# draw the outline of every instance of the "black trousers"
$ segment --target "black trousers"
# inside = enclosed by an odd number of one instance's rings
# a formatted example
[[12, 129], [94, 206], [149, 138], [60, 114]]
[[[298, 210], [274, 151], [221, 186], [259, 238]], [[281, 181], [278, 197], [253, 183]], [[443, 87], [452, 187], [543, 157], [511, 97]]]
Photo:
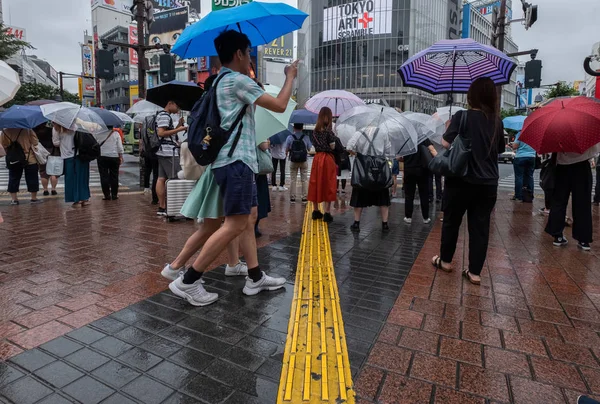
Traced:
[[570, 195], [572, 195], [573, 229], [572, 233], [575, 240], [584, 243], [590, 243], [593, 241], [592, 234], [593, 230], [592, 221], [592, 208], [591, 204], [592, 184], [593, 178], [588, 160], [574, 164], [568, 165], [557, 165], [555, 175], [555, 187], [552, 196], [552, 201], [549, 218], [545, 231], [549, 234], [554, 237], [562, 236], [565, 225], [565, 218]]
[[279, 164], [280, 170], [280, 184], [279, 184], [282, 188], [285, 184], [285, 175], [286, 159], [280, 159], [272, 158], [273, 168], [274, 168], [273, 172], [271, 176], [271, 183], [272, 187], [277, 185], [277, 181], [276, 180], [278, 164]]
[[490, 224], [490, 218], [497, 199], [497, 185], [481, 185], [467, 183], [459, 179], [446, 180], [444, 195], [444, 218], [442, 229], [440, 255], [442, 262], [451, 263], [455, 252], [463, 217], [467, 213], [469, 239], [469, 272], [476, 275], [481, 273], [486, 257], [489, 240]]
[[600, 166], [596, 166], [596, 180], [594, 198], [594, 202], [596, 203], [600, 203]]
[[102, 190], [105, 198], [115, 197], [118, 196], [119, 180], [118, 178], [119, 174], [119, 163], [120, 161], [118, 157], [100, 157], [97, 159], [98, 169], [100, 176]]
[[[156, 186], [158, 178], [158, 159], [154, 158], [144, 157], [144, 187], [147, 188], [151, 188], [153, 201], [158, 202], [158, 196], [156, 192]], [[150, 179], [151, 173], [153, 178], [152, 182], [152, 186], [150, 187]]]
[[14, 168], [8, 168], [9, 179], [8, 184], [8, 193], [19, 193], [20, 182], [24, 171], [28, 192], [38, 192], [39, 190], [38, 164], [28, 164], [22, 167]]
[[432, 199], [434, 198], [434, 178], [435, 180], [435, 198], [439, 200], [443, 199], [442, 198], [443, 193], [442, 184], [442, 176], [439, 174], [435, 174], [431, 172], [429, 174], [429, 198]]
[[415, 173], [405, 171], [404, 176], [405, 209], [405, 217], [412, 218], [414, 207], [414, 201], [417, 185], [419, 191], [420, 203], [423, 219], [429, 219], [429, 173], [423, 169], [420, 173], [413, 172]]

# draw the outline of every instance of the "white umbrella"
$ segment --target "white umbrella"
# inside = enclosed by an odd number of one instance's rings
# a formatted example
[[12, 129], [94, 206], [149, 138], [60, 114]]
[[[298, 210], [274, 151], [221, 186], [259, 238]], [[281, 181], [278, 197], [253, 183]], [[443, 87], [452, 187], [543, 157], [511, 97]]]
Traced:
[[68, 102], [59, 102], [61, 103], [48, 104], [40, 106], [43, 114], [47, 119], [69, 130], [85, 132], [93, 134], [98, 134], [109, 131], [103, 120], [96, 112], [87, 108]]
[[132, 123], [135, 121], [130, 116], [125, 113], [117, 111], [110, 110], [111, 114], [112, 113], [125, 123]]
[[411, 112], [404, 112], [400, 114], [409, 120], [413, 125], [417, 131], [418, 135], [418, 144], [420, 144], [427, 139], [432, 139], [436, 138], [438, 126], [437, 123], [439, 120], [429, 115], [421, 113]]
[[450, 119], [456, 112], [465, 110], [464, 108], [456, 106], [445, 106], [447, 107], [443, 107], [437, 108], [437, 114], [438, 116], [444, 123]]
[[126, 113], [131, 115], [140, 114], [153, 114], [161, 111], [165, 109], [155, 104], [145, 100], [140, 100], [134, 104], [131, 108], [126, 111]]
[[6, 62], [0, 61], [0, 105], [3, 105], [14, 98], [21, 85], [18, 74], [15, 70], [10, 67]]
[[[256, 140], [258, 145], [270, 137], [287, 129], [291, 115], [297, 104], [295, 101], [290, 99], [286, 109], [283, 113], [276, 113], [267, 110], [261, 107], [256, 107], [255, 114]], [[272, 85], [264, 85], [265, 92], [275, 97], [277, 97], [282, 88]]]
[[334, 117], [338, 117], [346, 111], [358, 106], [364, 106], [365, 102], [355, 95], [346, 91], [340, 90], [328, 90], [315, 95], [306, 102], [305, 107], [308, 110], [314, 113], [318, 114], [323, 107], [327, 107], [331, 109]]
[[[350, 140], [360, 132], [364, 132], [371, 128], [378, 128], [377, 136], [375, 138], [373, 146], [378, 154], [383, 154], [385, 151], [385, 145], [388, 140], [391, 145], [393, 155], [403, 156], [413, 154], [417, 151], [418, 139], [418, 135], [417, 131], [412, 123], [393, 108], [387, 107], [375, 107], [362, 105], [355, 107], [347, 111], [338, 118], [335, 130], [343, 145], [347, 145]], [[357, 147], [362, 148], [361, 142], [366, 140], [362, 135], [357, 141]]]

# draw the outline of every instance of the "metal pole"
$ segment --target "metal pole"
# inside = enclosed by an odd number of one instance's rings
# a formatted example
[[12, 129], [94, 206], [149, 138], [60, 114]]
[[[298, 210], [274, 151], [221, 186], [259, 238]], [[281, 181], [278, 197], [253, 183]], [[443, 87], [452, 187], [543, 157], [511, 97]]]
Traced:
[[145, 66], [145, 47], [144, 49], [145, 41], [144, 29], [145, 21], [145, 0], [136, 0], [136, 16], [138, 35], [138, 43], [137, 47], [138, 57], [138, 86], [139, 98], [145, 98], [146, 94], [145, 73], [146, 75]]
[[64, 94], [63, 77], [63, 73], [61, 70], [59, 73], [60, 91], [61, 101], [65, 100], [64, 99]]
[[[501, 0], [500, 10], [500, 14], [498, 22], [498, 30], [497, 45], [497, 49], [504, 53], [505, 38], [506, 30], [506, 14], [507, 0]], [[503, 89], [502, 86], [497, 86], [498, 110], [500, 113], [502, 105], [502, 93]]]

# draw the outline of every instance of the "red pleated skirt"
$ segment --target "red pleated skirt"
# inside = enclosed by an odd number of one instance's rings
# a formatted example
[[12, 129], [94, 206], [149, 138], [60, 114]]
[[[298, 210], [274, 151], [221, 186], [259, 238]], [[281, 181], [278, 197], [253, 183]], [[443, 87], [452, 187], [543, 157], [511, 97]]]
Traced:
[[333, 155], [329, 153], [318, 152], [313, 159], [308, 191], [308, 200], [316, 204], [323, 202], [332, 202], [336, 201], [336, 194], [337, 182], [336, 184], [337, 167]]

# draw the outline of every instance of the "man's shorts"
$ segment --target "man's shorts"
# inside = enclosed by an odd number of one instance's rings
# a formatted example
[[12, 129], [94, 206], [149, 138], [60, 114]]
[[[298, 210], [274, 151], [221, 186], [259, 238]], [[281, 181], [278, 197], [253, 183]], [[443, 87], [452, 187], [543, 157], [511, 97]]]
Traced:
[[159, 168], [158, 173], [158, 178], [174, 179], [178, 179], [178, 173], [181, 169], [179, 156], [171, 157], [166, 157], [158, 156], [158, 164]]
[[392, 175], [399, 175], [400, 171], [399, 168], [399, 164], [398, 160], [394, 158], [393, 162], [392, 171]]
[[220, 188], [224, 211], [225, 216], [246, 215], [250, 215], [252, 207], [258, 206], [255, 175], [248, 165], [240, 161], [235, 162], [223, 167], [211, 169], [215, 179]]

